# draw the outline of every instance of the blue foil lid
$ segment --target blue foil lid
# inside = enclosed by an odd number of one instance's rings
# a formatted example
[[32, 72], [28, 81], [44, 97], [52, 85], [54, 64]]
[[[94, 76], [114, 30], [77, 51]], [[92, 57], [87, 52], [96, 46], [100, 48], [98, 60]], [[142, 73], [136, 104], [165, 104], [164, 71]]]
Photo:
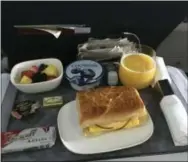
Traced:
[[65, 72], [66, 76], [66, 77], [70, 82], [75, 84], [81, 86], [88, 84], [90, 84], [99, 81], [103, 75], [103, 70], [102, 66], [98, 63], [94, 61], [90, 60], [78, 60], [80, 61], [76, 61], [68, 65]]

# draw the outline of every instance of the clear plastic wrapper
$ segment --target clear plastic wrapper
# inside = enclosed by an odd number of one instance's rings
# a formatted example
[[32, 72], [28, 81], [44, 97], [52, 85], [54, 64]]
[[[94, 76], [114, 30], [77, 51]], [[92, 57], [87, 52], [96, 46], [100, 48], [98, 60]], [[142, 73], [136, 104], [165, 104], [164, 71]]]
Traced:
[[[89, 38], [87, 42], [83, 44], [79, 44], [78, 47], [78, 58], [81, 59], [89, 59], [97, 61], [101, 61], [113, 59], [118, 58], [120, 58], [124, 53], [137, 52], [139, 51], [139, 48], [138, 48], [136, 43], [131, 41], [130, 42], [126, 36], [125, 38], [111, 39], [112, 38], [101, 39]], [[137, 40], [139, 45], [140, 45], [140, 41], [138, 37], [135, 34], [126, 32], [124, 35], [133, 35]]]

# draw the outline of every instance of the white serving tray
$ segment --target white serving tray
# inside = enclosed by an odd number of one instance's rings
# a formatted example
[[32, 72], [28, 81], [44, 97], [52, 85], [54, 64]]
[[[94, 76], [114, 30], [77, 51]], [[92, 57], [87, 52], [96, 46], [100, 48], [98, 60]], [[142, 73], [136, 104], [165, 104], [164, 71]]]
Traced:
[[118, 150], [132, 147], [143, 143], [149, 139], [152, 135], [154, 130], [153, 123], [150, 116], [148, 122], [144, 125], [140, 127], [125, 130], [127, 129], [112, 132], [104, 134], [99, 136], [93, 137], [85, 137], [82, 132], [82, 130], [79, 125], [78, 112], [77, 114], [76, 106], [76, 102], [72, 101], [63, 106], [60, 110], [58, 116], [57, 120], [58, 128], [60, 136], [62, 142], [69, 151], [79, 154], [90, 154], [101, 153]]

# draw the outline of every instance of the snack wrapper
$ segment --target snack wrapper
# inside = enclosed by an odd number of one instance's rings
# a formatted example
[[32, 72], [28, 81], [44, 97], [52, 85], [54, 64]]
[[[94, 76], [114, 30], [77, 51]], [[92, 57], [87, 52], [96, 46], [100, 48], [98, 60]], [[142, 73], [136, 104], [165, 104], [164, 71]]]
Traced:
[[45, 127], [31, 128], [22, 130], [6, 132], [1, 133], [1, 148], [2, 154], [7, 153], [13, 152], [24, 151], [48, 148], [52, 147], [55, 143], [56, 137], [56, 132], [55, 127], [49, 126], [51, 127]]

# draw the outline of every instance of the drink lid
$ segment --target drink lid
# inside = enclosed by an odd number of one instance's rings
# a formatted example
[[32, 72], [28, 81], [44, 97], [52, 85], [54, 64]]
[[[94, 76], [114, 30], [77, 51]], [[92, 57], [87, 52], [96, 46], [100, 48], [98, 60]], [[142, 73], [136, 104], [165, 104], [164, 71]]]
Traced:
[[78, 85], [81, 86], [88, 84], [90, 84], [99, 81], [103, 75], [103, 69], [101, 65], [97, 62], [90, 60], [78, 60], [80, 61], [76, 61], [68, 65], [67, 69], [66, 67], [66, 73], [65, 71], [66, 77], [70, 82]]

